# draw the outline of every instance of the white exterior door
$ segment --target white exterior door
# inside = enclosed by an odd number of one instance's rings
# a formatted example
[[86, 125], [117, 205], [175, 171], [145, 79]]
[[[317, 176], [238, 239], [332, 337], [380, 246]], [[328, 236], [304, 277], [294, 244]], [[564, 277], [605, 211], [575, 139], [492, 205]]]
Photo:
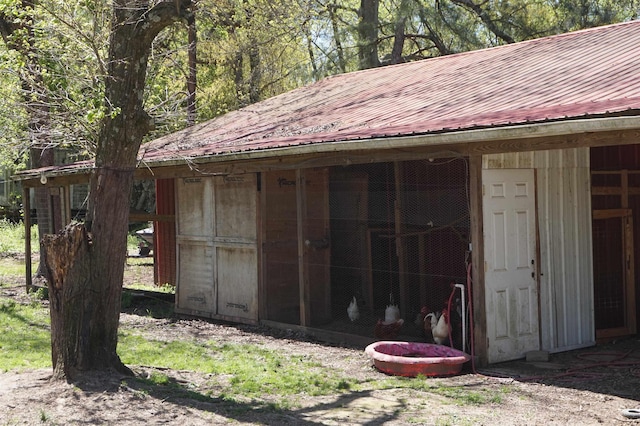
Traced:
[[529, 351], [539, 349], [538, 281], [536, 274], [536, 227], [534, 171], [530, 169], [513, 169], [509, 170], [483, 170], [483, 202], [485, 254], [485, 286], [488, 350], [488, 361], [492, 363], [521, 358]]

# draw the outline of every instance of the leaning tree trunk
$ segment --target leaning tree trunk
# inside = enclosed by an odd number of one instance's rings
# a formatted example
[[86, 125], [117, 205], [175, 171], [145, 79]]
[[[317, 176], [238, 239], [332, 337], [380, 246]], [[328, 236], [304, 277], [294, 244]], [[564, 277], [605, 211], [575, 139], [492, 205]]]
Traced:
[[123, 373], [132, 373], [121, 361], [116, 352], [121, 293], [126, 249], [130, 195], [137, 154], [143, 137], [151, 126], [150, 118], [143, 109], [143, 96], [148, 58], [153, 39], [165, 27], [188, 16], [191, 2], [187, 0], [157, 1], [152, 8], [149, 1], [119, 0], [114, 2], [105, 93], [106, 103], [111, 109], [103, 121], [98, 141], [95, 169], [91, 179], [88, 209], [86, 223], [69, 225], [62, 233], [41, 240], [50, 283], [53, 377], [73, 380], [87, 371], [117, 371]]

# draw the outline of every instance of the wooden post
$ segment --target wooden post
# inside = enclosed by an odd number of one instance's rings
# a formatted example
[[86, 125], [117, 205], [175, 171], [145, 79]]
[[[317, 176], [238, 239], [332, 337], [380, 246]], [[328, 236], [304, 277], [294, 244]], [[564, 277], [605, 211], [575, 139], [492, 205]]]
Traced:
[[403, 170], [402, 163], [398, 162], [394, 162], [395, 191], [394, 218], [395, 225], [394, 230], [395, 236], [396, 252], [398, 263], [399, 301], [399, 307], [401, 314], [407, 315], [407, 303], [406, 276], [408, 268], [406, 256], [406, 240], [402, 235], [404, 231], [403, 220], [404, 202], [403, 197], [402, 174]]
[[472, 249], [471, 257], [472, 261], [472, 285], [473, 326], [472, 330], [474, 346], [474, 355], [478, 357], [480, 364], [486, 364], [488, 360], [486, 321], [484, 270], [484, 249], [483, 226], [483, 195], [482, 172], [482, 155], [470, 155], [469, 175], [470, 205], [470, 218]]
[[268, 298], [266, 274], [267, 268], [266, 262], [265, 243], [267, 240], [266, 227], [267, 219], [266, 215], [267, 209], [267, 200], [266, 181], [268, 174], [259, 172], [257, 174], [258, 189], [257, 196], [257, 206], [256, 219], [257, 217], [258, 253], [258, 315], [260, 320], [268, 319], [267, 303]]
[[31, 210], [30, 201], [30, 187], [23, 187], [23, 200], [24, 216], [25, 238], [25, 268], [26, 290], [27, 294], [31, 290], [32, 284], [31, 245], [31, 227], [30, 208]]
[[308, 326], [310, 322], [309, 289], [309, 285], [308, 269], [306, 265], [305, 227], [307, 215], [306, 208], [306, 178], [303, 170], [297, 168], [296, 174], [297, 230], [298, 252], [299, 295], [300, 326]]

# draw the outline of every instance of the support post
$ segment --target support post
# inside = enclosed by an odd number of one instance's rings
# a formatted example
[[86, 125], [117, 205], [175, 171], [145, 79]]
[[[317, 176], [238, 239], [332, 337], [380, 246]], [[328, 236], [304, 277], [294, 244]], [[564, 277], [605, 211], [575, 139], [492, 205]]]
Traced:
[[23, 205], [24, 213], [25, 241], [25, 270], [26, 288], [26, 292], [29, 293], [33, 284], [32, 280], [31, 249], [31, 221], [30, 212], [31, 208], [30, 201], [30, 191], [29, 187], [23, 186]]

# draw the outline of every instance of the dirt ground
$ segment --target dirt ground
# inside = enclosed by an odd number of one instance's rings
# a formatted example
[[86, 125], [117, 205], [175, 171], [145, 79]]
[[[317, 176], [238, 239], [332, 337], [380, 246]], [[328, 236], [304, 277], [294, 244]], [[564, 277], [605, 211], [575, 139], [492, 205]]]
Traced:
[[[131, 311], [120, 316], [122, 323], [156, 339], [210, 339], [226, 342], [254, 343], [286, 353], [303, 355], [339, 372], [365, 383], [365, 390], [341, 392], [321, 397], [301, 395], [291, 399], [291, 408], [285, 411], [270, 409], [268, 394], [260, 401], [231, 401], [218, 395], [215, 385], [225, 379], [206, 374], [162, 369], [161, 373], [182, 387], [157, 386], [123, 377], [99, 375], [72, 384], [50, 381], [50, 369], [0, 373], [0, 425], [56, 425], [105, 424], [130, 425], [153, 424], [210, 425], [214, 424], [299, 425], [402, 425], [413, 424], [436, 425], [543, 425], [640, 424], [627, 409], [640, 409], [640, 340], [634, 338], [582, 350], [552, 355], [548, 362], [517, 361], [495, 365], [476, 372], [467, 367], [458, 376], [426, 379], [435, 385], [468, 391], [486, 392], [501, 396], [493, 402], [459, 404], [441, 394], [402, 388], [375, 390], [366, 388], [366, 384], [386, 376], [375, 369], [360, 347], [337, 347], [314, 341], [292, 331], [182, 318], [154, 318]], [[132, 368], [138, 377], [149, 377], [156, 369], [135, 364]], [[1, 289], [3, 297], [24, 297], [22, 287]]]

